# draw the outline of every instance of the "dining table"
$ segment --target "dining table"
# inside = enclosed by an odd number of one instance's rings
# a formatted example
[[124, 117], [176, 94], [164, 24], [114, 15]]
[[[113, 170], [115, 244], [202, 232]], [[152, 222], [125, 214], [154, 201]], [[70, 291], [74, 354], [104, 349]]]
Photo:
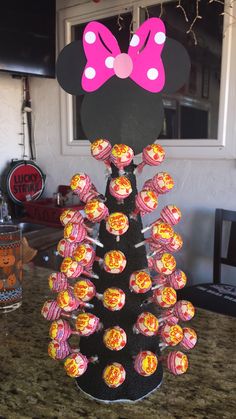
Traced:
[[[30, 263], [24, 267], [23, 294], [23, 302], [21, 307], [14, 311], [0, 315], [0, 419], [57, 418], [69, 419], [78, 418], [101, 419], [180, 419], [184, 418], [189, 419], [197, 418], [202, 419], [236, 419], [236, 318], [196, 308], [196, 315], [187, 325], [197, 330], [198, 340], [196, 347], [187, 354], [189, 361], [189, 367], [187, 373], [180, 376], [173, 376], [164, 366], [164, 374], [161, 386], [149, 396], [135, 403], [101, 403], [90, 398], [79, 390], [75, 380], [66, 375], [63, 365], [63, 361], [56, 361], [49, 357], [47, 351], [49, 340], [49, 329], [50, 323], [42, 317], [41, 310], [45, 301], [54, 298], [48, 286], [48, 278], [51, 271]], [[78, 336], [73, 336], [74, 341], [78, 343]], [[166, 349], [162, 353], [168, 353]]]

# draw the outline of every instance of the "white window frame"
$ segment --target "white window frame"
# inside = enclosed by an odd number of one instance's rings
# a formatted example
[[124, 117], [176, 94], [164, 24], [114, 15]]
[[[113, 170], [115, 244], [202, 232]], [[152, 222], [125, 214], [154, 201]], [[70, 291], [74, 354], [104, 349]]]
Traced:
[[[232, 24], [232, 18], [227, 14], [225, 14], [224, 25], [224, 33], [222, 57], [221, 78], [219, 111], [218, 132], [218, 139], [203, 139], [199, 140], [187, 139], [180, 139], [160, 140], [161, 144], [165, 147], [169, 158], [175, 158], [234, 159], [236, 156], [236, 118], [235, 114], [236, 102], [236, 49], [232, 39], [236, 39], [236, 24]], [[58, 49], [59, 51], [66, 45], [71, 42], [72, 26], [94, 20], [129, 12], [133, 12], [133, 28], [136, 29], [140, 20], [140, 8], [158, 4], [160, 0], [104, 0], [100, 3], [87, 2], [85, 3], [81, 0], [58, 0]], [[61, 142], [63, 155], [76, 155], [85, 156], [90, 154], [89, 140], [75, 140], [73, 137], [73, 97], [65, 92], [60, 88]], [[230, 15], [236, 15], [236, 6], [233, 2], [233, 9], [228, 10]]]

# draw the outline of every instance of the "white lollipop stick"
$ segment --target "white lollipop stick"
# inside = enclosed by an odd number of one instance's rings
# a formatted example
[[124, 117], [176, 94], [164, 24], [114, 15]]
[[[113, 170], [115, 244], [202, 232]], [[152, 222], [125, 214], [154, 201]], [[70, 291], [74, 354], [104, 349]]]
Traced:
[[144, 233], [152, 228], [152, 224], [146, 227], [141, 230], [141, 233]]
[[133, 246], [136, 248], [138, 248], [146, 244], [146, 240], [143, 241], [138, 243]]
[[104, 246], [102, 243], [95, 239], [89, 236], [86, 236], [85, 239], [89, 241], [90, 241], [98, 246], [103, 248]]

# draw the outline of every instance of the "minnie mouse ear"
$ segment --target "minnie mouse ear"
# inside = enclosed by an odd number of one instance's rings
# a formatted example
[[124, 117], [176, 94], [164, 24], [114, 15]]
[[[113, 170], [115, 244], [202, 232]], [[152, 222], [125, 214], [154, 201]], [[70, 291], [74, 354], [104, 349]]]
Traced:
[[86, 63], [86, 58], [84, 53], [83, 46], [81, 41], [74, 41], [69, 44], [63, 48], [58, 57], [56, 71], [57, 75], [57, 79], [61, 87], [68, 93], [75, 95], [81, 95], [85, 93], [81, 85], [82, 74]]
[[167, 38], [165, 44], [162, 54], [162, 58], [165, 70], [165, 85], [161, 93], [173, 93], [179, 90], [187, 81], [189, 76], [191, 64], [189, 55], [185, 48], [177, 41]]

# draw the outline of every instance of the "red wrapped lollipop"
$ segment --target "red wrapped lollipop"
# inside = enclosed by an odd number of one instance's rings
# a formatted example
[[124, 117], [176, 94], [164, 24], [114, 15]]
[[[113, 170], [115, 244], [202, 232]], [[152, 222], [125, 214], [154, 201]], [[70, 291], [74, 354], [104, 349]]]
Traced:
[[89, 358], [79, 352], [70, 355], [67, 357], [64, 363], [64, 367], [66, 371], [67, 375], [68, 375], [73, 378], [77, 378], [84, 374], [87, 369], [88, 365], [89, 362], [93, 363], [97, 361], [97, 356]]
[[91, 190], [92, 183], [90, 177], [86, 174], [82, 172], [79, 172], [72, 177], [70, 182], [70, 186], [73, 192], [80, 196], [81, 192], [83, 194], [89, 192], [90, 188]]
[[115, 144], [112, 149], [111, 152], [111, 161], [119, 170], [119, 175], [123, 174], [125, 173], [124, 168], [130, 164], [132, 162], [134, 155], [132, 148], [124, 144]]
[[137, 194], [135, 199], [135, 203], [136, 207], [132, 214], [131, 213], [131, 218], [136, 218], [139, 213], [140, 213], [142, 217], [144, 215], [152, 212], [157, 208], [158, 204], [158, 198], [156, 194], [156, 193], [151, 190], [143, 190]]
[[93, 223], [98, 223], [102, 221], [104, 219], [106, 220], [109, 214], [109, 213], [108, 209], [104, 203], [96, 199], [92, 199], [85, 205], [84, 209], [87, 219]]
[[132, 188], [130, 180], [126, 177], [124, 176], [120, 176], [112, 179], [111, 180], [109, 184], [109, 190], [111, 195], [116, 198], [117, 202], [120, 203], [124, 203], [124, 199], [128, 197], [132, 192]]
[[93, 278], [98, 279], [98, 276], [91, 271], [86, 270], [81, 264], [74, 259], [70, 257], [67, 257], [63, 259], [60, 270], [63, 273], [68, 277], [66, 278], [78, 278], [81, 274], [85, 274], [83, 275]]
[[145, 336], [152, 336], [157, 335], [158, 331], [159, 325], [158, 319], [152, 313], [148, 312], [144, 312], [139, 315], [135, 324], [133, 328], [134, 333], [138, 334], [139, 333], [143, 334]]
[[165, 194], [169, 192], [174, 186], [174, 181], [170, 174], [166, 172], [158, 172], [152, 179], [152, 183], [154, 190], [157, 194]]
[[136, 293], [137, 294], [142, 294], [147, 292], [151, 289], [152, 285], [152, 281], [150, 276], [147, 272], [143, 271], [136, 271], [132, 273], [130, 277], [129, 284], [130, 290]]
[[103, 341], [105, 346], [109, 349], [113, 351], [118, 351], [122, 350], [125, 346], [127, 342], [127, 338], [126, 333], [121, 327], [117, 326], [114, 326], [110, 328], [105, 330], [103, 337]]
[[111, 388], [116, 388], [120, 386], [124, 382], [126, 377], [126, 373], [124, 368], [120, 363], [114, 362], [106, 366], [103, 372], [103, 379], [106, 385]]
[[64, 229], [64, 238], [68, 240], [69, 242], [74, 243], [80, 243], [84, 241], [85, 240], [89, 241], [100, 247], [104, 247], [102, 243], [95, 239], [87, 235], [87, 232], [85, 228], [82, 224], [78, 224], [68, 223], [67, 224]]
[[91, 313], [79, 313], [75, 320], [75, 327], [80, 336], [89, 336], [96, 332], [100, 331], [102, 329], [102, 325], [99, 318], [93, 314]]
[[157, 144], [153, 144], [149, 145], [143, 149], [142, 155], [143, 159], [142, 163], [141, 163], [137, 166], [137, 170], [140, 174], [141, 173], [145, 165], [153, 166], [157, 166], [161, 164], [163, 161], [165, 157], [165, 152], [161, 145]]
[[137, 373], [145, 377], [147, 377], [155, 373], [156, 370], [158, 365], [158, 360], [156, 355], [152, 352], [147, 350], [148, 351], [142, 351], [135, 357], [134, 366], [135, 369]]
[[116, 212], [111, 214], [110, 214], [106, 222], [106, 230], [111, 234], [116, 236], [116, 241], [119, 241], [121, 235], [125, 234], [129, 227], [129, 222], [128, 217], [124, 214], [120, 212]]
[[49, 332], [49, 335], [51, 339], [59, 342], [64, 341], [66, 341], [72, 334], [76, 334], [79, 335], [79, 333], [77, 332], [72, 330], [69, 323], [65, 320], [63, 319], [57, 319], [59, 320], [54, 320], [51, 324]]
[[110, 158], [112, 147], [110, 143], [107, 139], [97, 139], [91, 143], [91, 154], [96, 160], [103, 161], [106, 166], [107, 170], [108, 168], [109, 173], [111, 173]]
[[183, 328], [183, 338], [180, 344], [184, 349], [189, 350], [194, 348], [197, 342], [197, 335], [194, 329], [188, 327], [184, 327], [186, 328]]

